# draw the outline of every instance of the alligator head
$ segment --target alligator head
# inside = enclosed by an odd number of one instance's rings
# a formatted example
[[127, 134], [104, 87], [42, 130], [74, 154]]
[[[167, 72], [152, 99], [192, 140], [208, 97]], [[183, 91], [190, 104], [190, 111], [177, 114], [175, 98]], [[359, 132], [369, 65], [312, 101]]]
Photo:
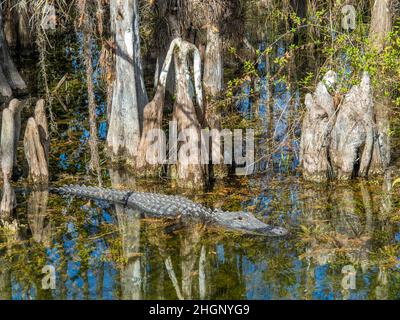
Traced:
[[284, 228], [271, 226], [257, 219], [255, 216], [248, 212], [226, 212], [218, 209], [213, 211], [213, 219], [215, 223], [228, 229], [245, 232], [245, 233], [271, 237], [279, 237], [287, 235], [288, 231]]

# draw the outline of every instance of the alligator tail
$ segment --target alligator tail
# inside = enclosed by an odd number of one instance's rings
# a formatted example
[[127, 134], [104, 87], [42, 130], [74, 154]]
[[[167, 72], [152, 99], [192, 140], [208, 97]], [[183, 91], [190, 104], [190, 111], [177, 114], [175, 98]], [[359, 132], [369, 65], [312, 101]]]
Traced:
[[118, 204], [125, 204], [131, 194], [130, 192], [113, 190], [103, 188], [95, 187], [91, 187], [76, 185], [68, 185], [70, 186], [65, 186], [58, 188], [54, 188], [50, 191], [62, 194], [66, 194], [75, 195], [81, 198], [87, 198], [91, 199], [102, 200]]

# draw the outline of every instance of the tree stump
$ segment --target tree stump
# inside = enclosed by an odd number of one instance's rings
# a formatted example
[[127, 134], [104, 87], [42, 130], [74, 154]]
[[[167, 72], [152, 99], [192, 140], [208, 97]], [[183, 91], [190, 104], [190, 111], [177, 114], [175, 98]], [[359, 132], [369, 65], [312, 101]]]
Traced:
[[318, 84], [314, 95], [306, 94], [305, 103], [307, 110], [305, 117], [303, 121], [300, 151], [300, 161], [304, 178], [311, 181], [321, 182], [328, 180], [329, 164], [328, 156], [329, 140], [329, 135], [334, 122], [335, 114], [335, 106], [333, 98], [328, 91], [328, 87], [333, 85], [336, 81], [336, 74], [332, 72], [328, 72], [323, 81]]
[[349, 180], [356, 176], [367, 178], [373, 154], [375, 139], [374, 104], [369, 74], [365, 71], [360, 85], [355, 86], [348, 92], [339, 108], [338, 115], [332, 133], [331, 151], [330, 156], [335, 177], [339, 180]]
[[336, 76], [331, 70], [318, 85], [314, 95], [308, 94], [306, 100], [307, 112], [303, 122], [300, 155], [304, 179], [318, 182], [333, 178], [340, 180], [349, 180], [356, 177], [367, 177], [370, 169], [373, 153], [376, 146], [376, 126], [374, 120], [374, 105], [369, 73], [364, 72], [360, 85], [354, 86], [345, 96], [336, 111], [337, 100], [329, 93], [328, 88], [334, 86]]
[[3, 194], [0, 208], [1, 212], [6, 214], [11, 212], [15, 206], [15, 194], [11, 185], [10, 182], [14, 166], [15, 152], [15, 131], [14, 116], [12, 111], [8, 108], [3, 110], [0, 147], [1, 155], [1, 161], [3, 177]]
[[35, 184], [47, 184], [49, 176], [48, 165], [47, 161], [46, 152], [41, 140], [40, 135], [40, 130], [38, 125], [35, 119], [31, 117], [28, 121], [25, 133], [24, 140], [24, 147], [26, 159], [28, 164], [29, 172], [29, 179]]
[[34, 117], [37, 125], [38, 125], [40, 140], [44, 149], [47, 162], [48, 164], [49, 158], [50, 138], [49, 134], [47, 117], [45, 109], [45, 100], [41, 99], [37, 101], [37, 102], [34, 113]]
[[13, 172], [15, 173], [17, 169], [18, 164], [17, 163], [17, 154], [18, 144], [20, 139], [21, 127], [21, 114], [23, 107], [23, 103], [17, 99], [13, 99], [10, 103], [8, 109], [12, 111], [13, 116], [14, 126], [14, 155]]

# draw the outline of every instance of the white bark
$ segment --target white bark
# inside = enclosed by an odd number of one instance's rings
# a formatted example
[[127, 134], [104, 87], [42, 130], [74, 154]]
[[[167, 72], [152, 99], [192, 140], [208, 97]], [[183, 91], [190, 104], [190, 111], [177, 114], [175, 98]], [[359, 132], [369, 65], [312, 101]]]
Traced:
[[116, 79], [114, 84], [112, 106], [107, 143], [114, 156], [122, 155], [126, 159], [133, 162], [136, 155], [137, 149], [140, 139], [140, 129], [141, 131], [140, 117], [141, 111], [146, 101], [141, 64], [140, 51], [140, 41], [138, 37], [138, 13], [137, 0], [116, 0], [110, 2], [110, 9], [115, 21], [111, 21], [115, 30], [116, 58]]
[[15, 194], [10, 182], [13, 170], [14, 165], [15, 153], [15, 132], [14, 115], [13, 111], [8, 108], [3, 110], [2, 120], [1, 137], [1, 143], [0, 147], [1, 155], [1, 161], [3, 177], [3, 192], [0, 210], [1, 213], [8, 214], [14, 209], [16, 202]]
[[370, 39], [373, 47], [379, 52], [383, 50], [386, 42], [386, 38], [391, 30], [392, 28], [392, 17], [391, 4], [392, 0], [375, 0], [372, 10], [372, 14], [370, 32]]
[[[218, 28], [210, 23], [207, 29], [207, 43], [205, 55], [204, 72], [203, 80], [204, 84], [204, 88], [206, 95], [206, 109], [205, 113], [207, 125], [212, 129], [221, 130], [221, 115], [211, 100], [219, 95], [223, 89], [223, 67], [222, 44], [221, 36]], [[211, 146], [218, 163], [212, 167], [212, 174], [215, 179], [224, 179], [228, 174], [228, 168], [224, 164], [224, 159], [223, 152], [221, 149], [222, 144], [220, 143], [212, 143]]]
[[13, 170], [15, 157], [15, 133], [14, 116], [13, 111], [8, 108], [3, 110], [2, 120], [1, 137], [1, 160], [3, 176], [4, 180], [8, 180], [11, 178]]
[[217, 28], [210, 25], [207, 30], [207, 43], [205, 55], [204, 72], [203, 81], [204, 79], [204, 88], [207, 95], [214, 97], [218, 95], [222, 91], [223, 81], [223, 69], [222, 46], [222, 42], [220, 34]]
[[0, 213], [4, 215], [8, 215], [15, 209], [16, 205], [16, 196], [13, 188], [10, 183], [9, 179], [5, 179], [3, 183], [3, 191], [1, 203], [0, 208]]

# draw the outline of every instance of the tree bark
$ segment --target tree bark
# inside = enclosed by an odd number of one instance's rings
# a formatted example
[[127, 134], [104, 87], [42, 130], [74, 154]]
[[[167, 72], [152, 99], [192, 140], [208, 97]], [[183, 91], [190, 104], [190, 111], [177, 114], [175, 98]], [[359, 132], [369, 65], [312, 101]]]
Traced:
[[110, 2], [110, 9], [116, 21], [112, 21], [115, 29], [116, 59], [116, 79], [114, 84], [112, 106], [107, 143], [115, 161], [119, 155], [133, 166], [134, 163], [140, 139], [141, 124], [140, 120], [147, 97], [145, 94], [143, 77], [141, 65], [139, 32], [138, 27], [138, 11], [137, 0], [117, 0]]
[[[221, 115], [212, 101], [221, 94], [223, 87], [223, 64], [222, 41], [219, 29], [214, 25], [210, 24], [207, 29], [207, 44], [205, 54], [204, 73], [203, 80], [206, 97], [206, 106], [205, 119], [210, 129], [214, 129], [221, 130]], [[218, 163], [213, 163], [212, 170], [213, 177], [217, 179], [224, 179], [228, 174], [228, 169], [226, 165], [224, 165], [224, 160], [223, 153], [221, 149], [222, 143], [218, 144], [215, 146], [211, 142], [211, 148]]]
[[8, 180], [11, 178], [13, 170], [15, 158], [15, 130], [14, 115], [13, 111], [8, 108], [3, 110], [2, 120], [1, 137], [1, 159], [3, 176], [4, 180]]
[[140, 25], [140, 18], [139, 11], [138, 0], [134, 0], [134, 29], [133, 27], [134, 33], [133, 43], [134, 47], [134, 55], [135, 67], [136, 89], [138, 97], [139, 114], [140, 122], [141, 126], [143, 122], [143, 114], [144, 108], [147, 104], [149, 102], [144, 80], [143, 74], [143, 70], [141, 52], [140, 33], [139, 29]]
[[[176, 45], [179, 40], [173, 40], [171, 43], [161, 70], [159, 79], [155, 96], [151, 102], [147, 104], [144, 110], [144, 119], [143, 132], [138, 150], [137, 163], [137, 173], [142, 176], [153, 177], [158, 176], [161, 172], [163, 164], [161, 163], [153, 164], [149, 163], [147, 158], [149, 147], [157, 143], [148, 135], [154, 130], [161, 129], [162, 123], [163, 113], [165, 98], [166, 85], [174, 51]], [[160, 160], [164, 160], [166, 159], [161, 159], [160, 154], [156, 155], [151, 155]], [[166, 143], [163, 141], [158, 141], [161, 143]], [[160, 148], [158, 152], [162, 152]]]
[[14, 155], [13, 172], [16, 172], [18, 164], [17, 163], [17, 154], [18, 144], [20, 139], [21, 125], [21, 112], [23, 108], [23, 104], [17, 99], [13, 99], [10, 103], [8, 108], [10, 109], [13, 115], [14, 125]]
[[13, 49], [17, 49], [21, 50], [30, 49], [32, 45], [32, 41], [29, 24], [30, 12], [30, 8], [28, 3], [16, 0], [9, 0], [5, 2], [4, 9], [4, 30], [5, 38], [9, 47]]
[[36, 106], [34, 112], [34, 116], [36, 123], [38, 127], [40, 138], [41, 143], [44, 149], [45, 155], [47, 162], [48, 163], [49, 163], [49, 159], [50, 139], [48, 125], [47, 117], [45, 109], [45, 100], [41, 99], [37, 101]]
[[203, 83], [204, 81], [204, 89], [206, 94], [212, 97], [216, 97], [221, 93], [223, 84], [223, 68], [222, 45], [222, 41], [219, 29], [213, 25], [209, 25], [207, 29], [207, 43], [205, 55], [204, 70]]
[[16, 196], [13, 188], [10, 183], [9, 179], [5, 179], [3, 182], [3, 191], [0, 209], [0, 213], [4, 215], [8, 215], [15, 209], [16, 205]]
[[335, 121], [335, 106], [333, 97], [329, 93], [326, 84], [328, 78], [335, 79], [336, 74], [332, 73], [325, 76], [325, 81], [320, 82], [317, 86], [315, 95], [307, 94], [305, 102], [307, 111], [303, 121], [300, 148], [300, 163], [303, 173], [303, 177], [308, 180], [319, 182], [328, 180], [329, 166], [328, 156], [329, 148], [329, 135]]
[[12, 95], [12, 91], [17, 89], [22, 90], [26, 89], [26, 85], [18, 72], [10, 55], [7, 43], [5, 37], [3, 27], [3, 21], [2, 8], [0, 4], [1, 13], [0, 11], [0, 63], [1, 67], [0, 72], [0, 91], [2, 95], [8, 97]]
[[2, 214], [9, 214], [15, 208], [16, 200], [15, 194], [10, 182], [14, 166], [15, 154], [15, 130], [14, 115], [13, 111], [8, 108], [3, 110], [2, 120], [1, 137], [1, 143], [0, 147], [1, 151], [1, 161], [3, 177], [3, 192], [0, 210]]
[[9, 47], [14, 48], [16, 48], [18, 40], [17, 37], [16, 23], [17, 19], [16, 20], [15, 11], [11, 8], [15, 5], [14, 1], [9, 0], [5, 2], [4, 7], [4, 30], [5, 38]]
[[[391, 160], [391, 153], [389, 132], [390, 130], [390, 99], [385, 96], [384, 88], [377, 88], [375, 98], [375, 118], [378, 138], [375, 147], [371, 167], [371, 174], [379, 175], [382, 174], [389, 165]], [[392, 11], [391, 13], [392, 4], [392, 0], [376, 0], [372, 9], [372, 13], [370, 33], [371, 49], [379, 53], [383, 51], [386, 44], [386, 38], [392, 29]]]
[[374, 103], [369, 73], [364, 72], [360, 85], [354, 85], [339, 104], [329, 91], [335, 89], [336, 74], [329, 71], [322, 82], [318, 84], [315, 94], [306, 96], [307, 112], [303, 122], [300, 150], [300, 162], [305, 179], [320, 182], [332, 178], [339, 180], [348, 180], [358, 177], [368, 178], [375, 142]]
[[[184, 188], [197, 189], [205, 187], [205, 173], [200, 151], [201, 129], [197, 114], [196, 109], [189, 93], [189, 88], [187, 76], [188, 72], [188, 65], [187, 61], [189, 52], [193, 52], [195, 61], [194, 66], [196, 96], [198, 105], [202, 110], [203, 104], [201, 81], [201, 67], [200, 54], [198, 50], [194, 45], [182, 40], [179, 44], [174, 57], [175, 65], [176, 87], [176, 101], [174, 105], [173, 120], [178, 124], [178, 134], [190, 133], [190, 137], [186, 137], [191, 141], [180, 141], [185, 143], [189, 143], [194, 147], [189, 150], [182, 149], [182, 143], [178, 147], [178, 161], [176, 167], [176, 173], [173, 173], [173, 177], [177, 180], [177, 185]], [[187, 159], [187, 150], [191, 155]], [[183, 161], [184, 158], [189, 161]]]
[[30, 118], [28, 121], [25, 133], [24, 142], [25, 155], [26, 157], [29, 169], [29, 179], [35, 184], [47, 184], [49, 176], [48, 166], [44, 148], [41, 141], [40, 137], [39, 128], [37, 123], [34, 118]]
[[367, 178], [369, 173], [373, 153], [375, 138], [374, 106], [372, 90], [368, 73], [364, 73], [364, 75], [360, 85], [354, 86], [346, 95], [339, 109], [334, 127], [331, 136], [330, 157], [335, 177], [339, 180], [349, 180], [355, 177], [360, 177]]
[[32, 45], [32, 39], [30, 31], [29, 22], [29, 16], [30, 14], [28, 4], [26, 4], [26, 5], [20, 8], [19, 7], [19, 12], [17, 13], [18, 17], [18, 23], [17, 27], [18, 33], [17, 31], [18, 37], [18, 45], [19, 49], [24, 49], [22, 50], [30, 49]]

